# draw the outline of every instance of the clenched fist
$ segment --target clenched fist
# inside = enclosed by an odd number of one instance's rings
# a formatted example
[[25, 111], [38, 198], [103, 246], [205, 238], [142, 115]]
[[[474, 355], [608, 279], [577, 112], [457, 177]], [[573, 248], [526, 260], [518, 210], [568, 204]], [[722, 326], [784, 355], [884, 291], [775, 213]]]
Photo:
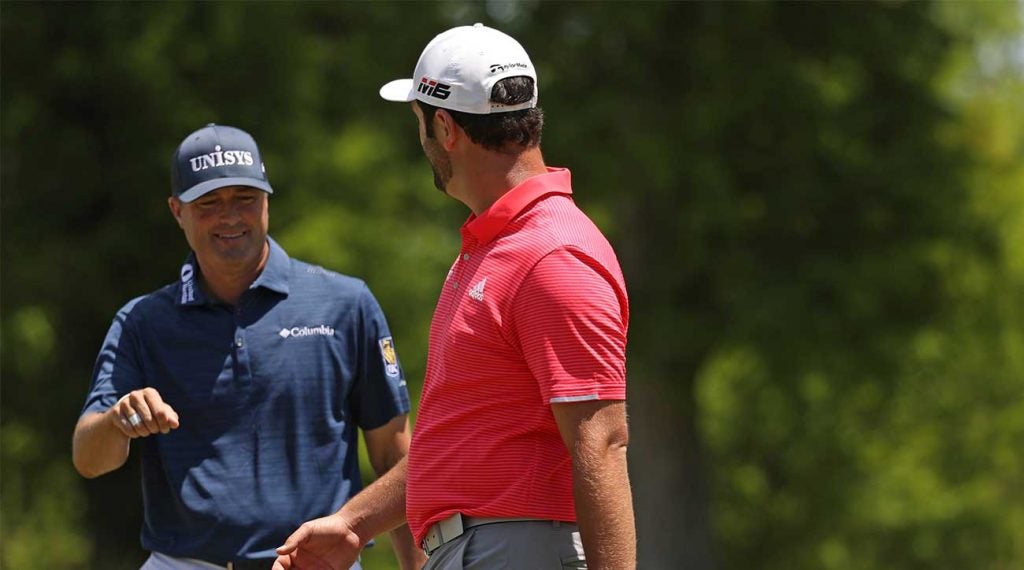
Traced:
[[158, 433], [166, 434], [180, 425], [178, 415], [172, 407], [163, 401], [158, 391], [152, 388], [145, 388], [131, 392], [123, 396], [108, 412], [111, 420], [127, 437], [134, 438], [146, 437]]

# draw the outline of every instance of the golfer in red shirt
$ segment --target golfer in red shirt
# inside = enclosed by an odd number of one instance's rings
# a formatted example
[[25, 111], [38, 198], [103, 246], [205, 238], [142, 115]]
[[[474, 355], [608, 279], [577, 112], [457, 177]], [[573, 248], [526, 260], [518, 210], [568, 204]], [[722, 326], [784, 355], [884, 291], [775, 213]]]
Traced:
[[408, 459], [347, 503], [337, 514], [305, 523], [285, 543], [274, 568], [346, 569], [371, 537], [407, 522], [429, 558], [425, 567], [430, 570], [510, 568], [528, 570], [574, 568], [635, 568], [635, 529], [626, 459], [625, 358], [629, 300], [615, 253], [598, 229], [573, 203], [569, 170], [546, 167], [540, 148], [543, 114], [537, 107], [537, 77], [530, 58], [517, 40], [481, 24], [454, 28], [435, 37], [421, 55], [412, 79], [393, 80], [380, 90], [384, 99], [409, 102], [418, 120], [421, 145], [433, 169], [436, 187], [473, 211], [462, 228], [462, 248], [446, 278], [432, 322], [424, 391]]

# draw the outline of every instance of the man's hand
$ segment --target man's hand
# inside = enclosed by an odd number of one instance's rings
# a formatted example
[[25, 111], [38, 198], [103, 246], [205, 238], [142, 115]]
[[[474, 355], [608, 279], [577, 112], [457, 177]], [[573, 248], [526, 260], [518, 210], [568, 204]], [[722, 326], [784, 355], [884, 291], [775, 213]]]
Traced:
[[73, 438], [73, 463], [80, 474], [87, 478], [94, 478], [119, 468], [125, 463], [128, 457], [131, 439], [146, 437], [158, 433], [166, 433], [179, 427], [178, 414], [163, 399], [154, 388], [145, 388], [128, 393], [106, 412], [89, 412], [78, 419]]
[[177, 412], [163, 401], [158, 391], [152, 388], [145, 388], [140, 390], [132, 391], [121, 398], [107, 413], [110, 421], [127, 437], [134, 438], [146, 437], [158, 433], [168, 433], [179, 426], [179, 420]]
[[284, 545], [277, 549], [278, 556], [272, 570], [348, 570], [357, 560], [364, 544], [345, 518], [336, 513], [325, 517], [306, 522], [287, 539]]

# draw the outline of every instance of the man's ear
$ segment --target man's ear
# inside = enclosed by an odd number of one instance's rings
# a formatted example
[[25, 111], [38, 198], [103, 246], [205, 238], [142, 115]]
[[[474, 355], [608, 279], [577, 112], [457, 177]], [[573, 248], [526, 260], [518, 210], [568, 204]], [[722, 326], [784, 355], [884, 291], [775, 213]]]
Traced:
[[183, 206], [182, 202], [175, 197], [172, 196], [168, 198], [168, 205], [171, 212], [179, 226], [182, 227], [181, 212]]
[[434, 115], [434, 130], [435, 138], [442, 147], [447, 151], [451, 151], [454, 147], [459, 137], [462, 133], [462, 130], [448, 111], [444, 109], [438, 109]]

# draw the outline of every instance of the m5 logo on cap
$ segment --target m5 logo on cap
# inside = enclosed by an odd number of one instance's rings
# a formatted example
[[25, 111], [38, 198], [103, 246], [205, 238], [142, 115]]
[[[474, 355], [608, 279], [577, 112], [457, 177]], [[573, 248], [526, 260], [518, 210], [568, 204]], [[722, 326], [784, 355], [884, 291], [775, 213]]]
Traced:
[[445, 84], [433, 79], [423, 76], [420, 83], [417, 87], [417, 91], [426, 95], [437, 98], [441, 100], [446, 100], [450, 95], [451, 85]]

